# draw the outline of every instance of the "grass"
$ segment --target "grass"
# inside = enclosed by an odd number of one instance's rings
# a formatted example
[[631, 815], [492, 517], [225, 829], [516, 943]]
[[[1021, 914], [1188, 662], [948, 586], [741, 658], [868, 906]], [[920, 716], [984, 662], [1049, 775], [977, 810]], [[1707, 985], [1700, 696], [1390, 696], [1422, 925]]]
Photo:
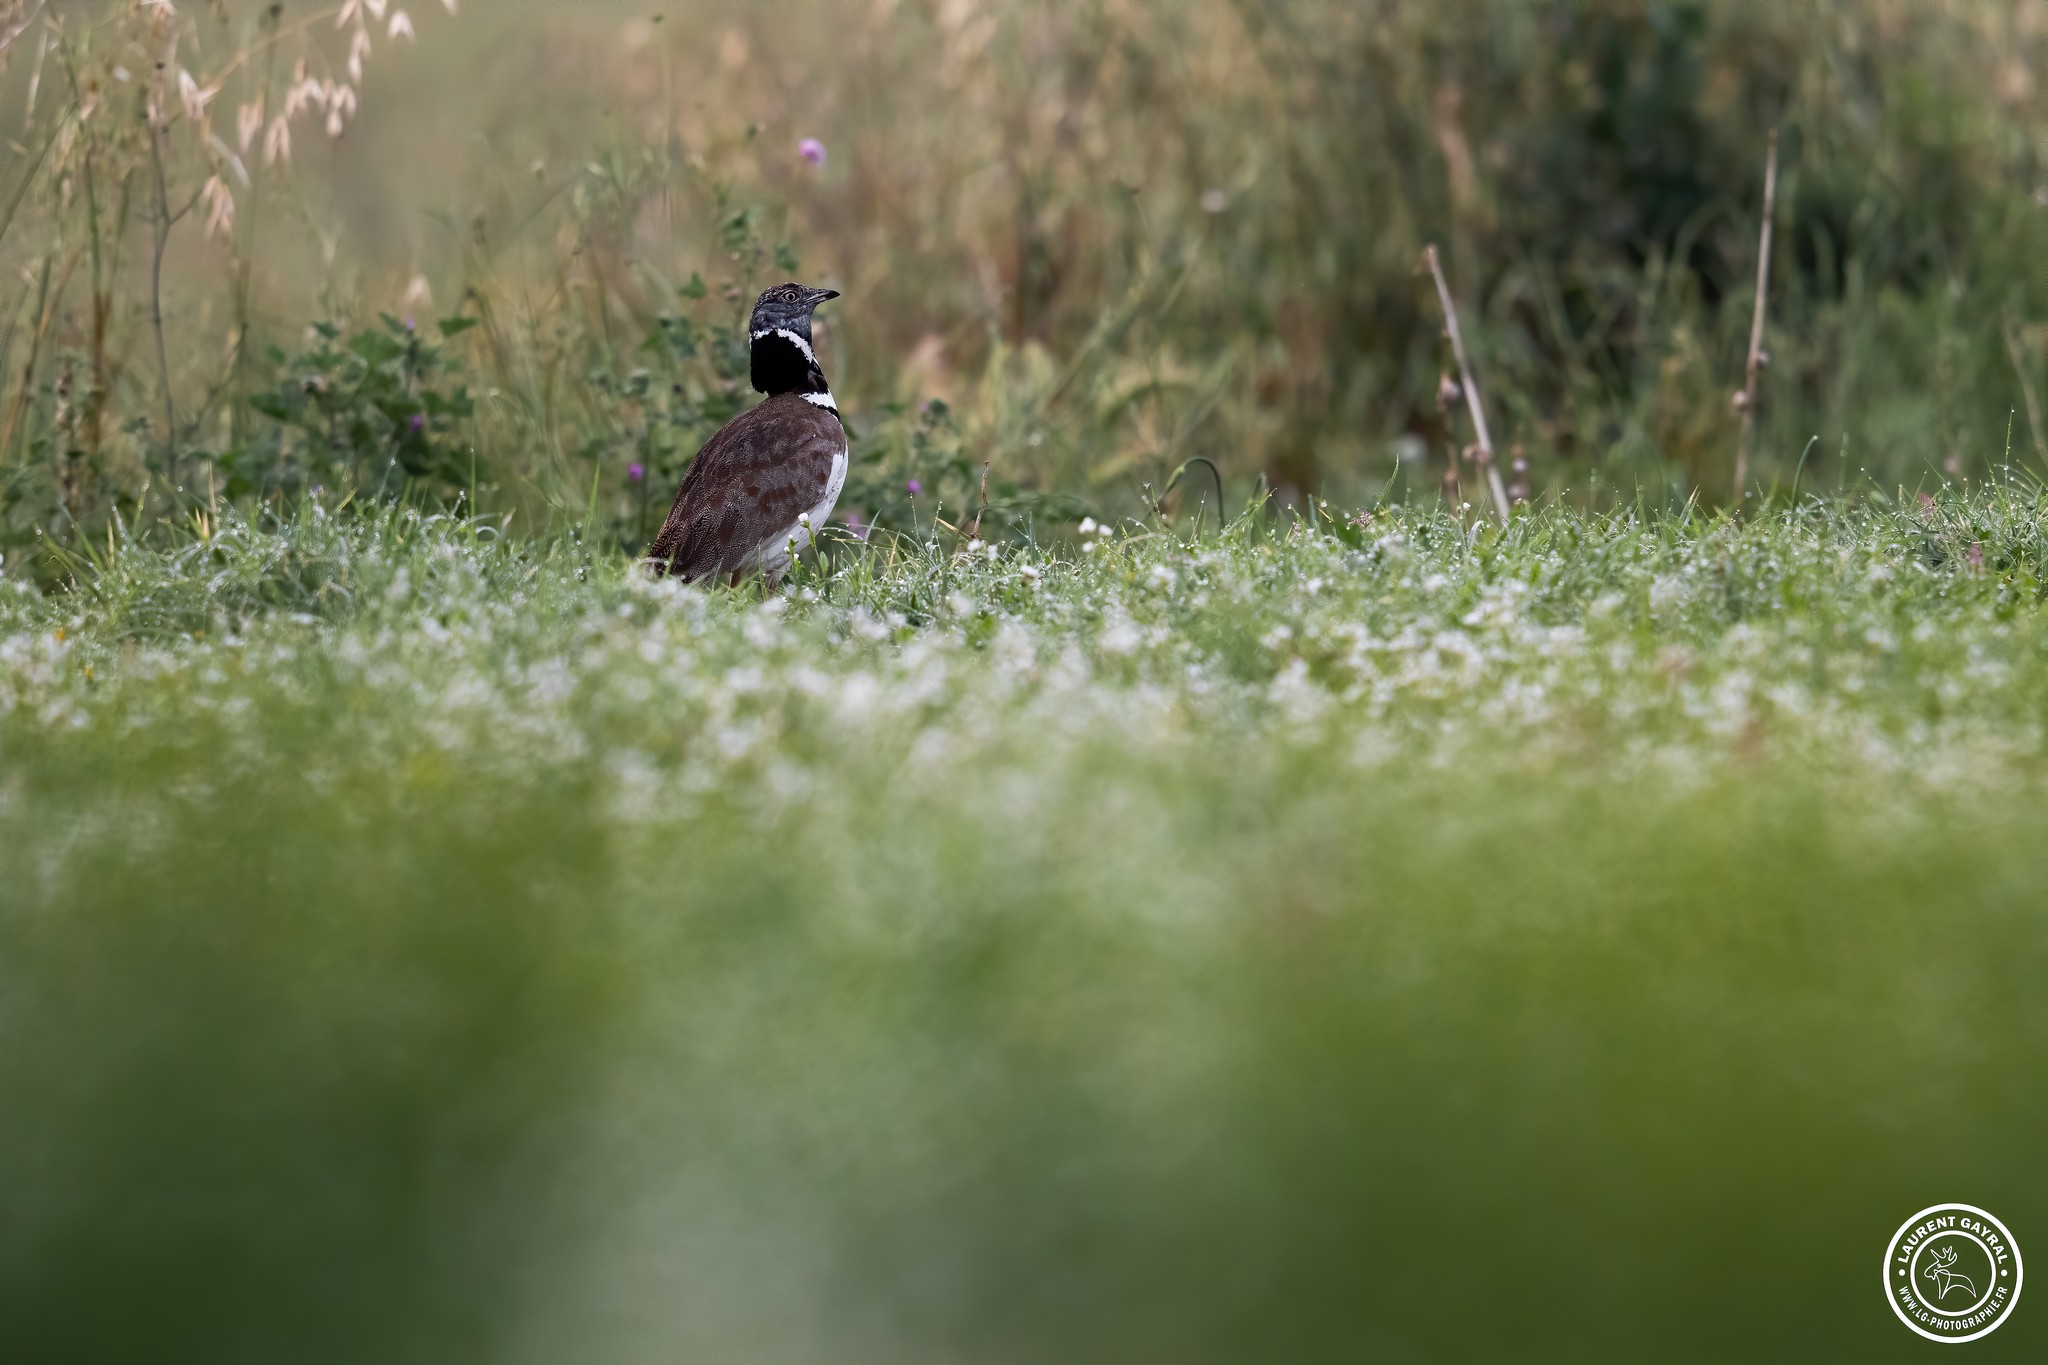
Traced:
[[[2048, 1214], [2038, 1155], [2044, 1008], [2048, 666], [2043, 503], [2011, 491], [1782, 505], [1746, 520], [1541, 509], [1497, 531], [1402, 507], [1281, 530], [1253, 517], [1195, 543], [1135, 522], [1064, 545], [846, 547], [773, 599], [657, 586], [579, 538], [507, 539], [489, 521], [312, 507], [282, 523], [222, 518], [148, 545], [115, 537], [55, 589], [0, 575], [0, 1329], [20, 1359], [646, 1360], [1903, 1359], [1918, 1346], [1882, 1306], [1873, 1271], [1893, 1226], [1937, 1199], [1989, 1206], [2028, 1248]], [[1990, 1361], [2038, 1356], [2043, 1319], [2027, 1308], [1973, 1350]]]

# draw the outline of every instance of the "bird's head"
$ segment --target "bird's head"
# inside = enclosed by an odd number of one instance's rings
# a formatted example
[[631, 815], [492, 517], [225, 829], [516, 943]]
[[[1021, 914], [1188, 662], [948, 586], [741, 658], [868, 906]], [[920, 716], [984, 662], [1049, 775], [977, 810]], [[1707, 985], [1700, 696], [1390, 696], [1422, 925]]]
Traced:
[[836, 290], [811, 288], [792, 282], [771, 287], [761, 294], [753, 310], [749, 327], [750, 336], [755, 339], [779, 331], [786, 331], [802, 338], [807, 344], [811, 339], [810, 323], [813, 311], [821, 303], [839, 296]]

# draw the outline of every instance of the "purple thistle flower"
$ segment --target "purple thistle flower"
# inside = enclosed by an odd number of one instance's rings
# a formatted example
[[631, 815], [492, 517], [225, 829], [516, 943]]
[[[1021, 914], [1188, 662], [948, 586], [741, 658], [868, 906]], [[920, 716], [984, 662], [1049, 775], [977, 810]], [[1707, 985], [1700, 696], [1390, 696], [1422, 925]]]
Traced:
[[906, 486], [907, 492], [914, 497], [922, 493], [922, 486], [919, 480], [913, 478], [907, 481]]
[[871, 528], [860, 511], [849, 510], [842, 513], [842, 519], [853, 534], [860, 540], [864, 542], [869, 539]]
[[823, 143], [815, 138], [804, 138], [799, 142], [797, 150], [800, 157], [814, 166], [823, 166], [827, 159], [827, 152]]
[[411, 416], [408, 424], [410, 433], [417, 435], [423, 431], [426, 421], [424, 415], [416, 413]]
[[629, 482], [640, 483], [645, 478], [645, 468], [641, 463], [636, 462], [629, 464], [628, 473]]
[[412, 333], [416, 331], [416, 320], [411, 317], [407, 317], [404, 321], [404, 328], [408, 333]]

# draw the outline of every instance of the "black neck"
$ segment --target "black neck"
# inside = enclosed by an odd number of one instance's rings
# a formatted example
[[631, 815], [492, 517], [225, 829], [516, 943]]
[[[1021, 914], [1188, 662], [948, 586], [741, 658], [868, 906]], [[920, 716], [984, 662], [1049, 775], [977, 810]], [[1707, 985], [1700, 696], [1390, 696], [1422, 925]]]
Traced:
[[769, 332], [753, 339], [751, 346], [751, 383], [756, 390], [771, 395], [787, 392], [802, 394], [829, 394], [829, 386], [814, 356], [806, 354], [803, 346], [780, 332]]

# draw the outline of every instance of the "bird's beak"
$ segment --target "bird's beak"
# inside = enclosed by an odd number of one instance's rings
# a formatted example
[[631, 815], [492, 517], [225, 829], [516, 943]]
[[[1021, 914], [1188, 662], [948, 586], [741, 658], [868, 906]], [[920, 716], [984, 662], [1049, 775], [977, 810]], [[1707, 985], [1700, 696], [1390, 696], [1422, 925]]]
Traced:
[[840, 297], [839, 291], [828, 289], [816, 289], [811, 291], [811, 302], [813, 307], [820, 303]]

